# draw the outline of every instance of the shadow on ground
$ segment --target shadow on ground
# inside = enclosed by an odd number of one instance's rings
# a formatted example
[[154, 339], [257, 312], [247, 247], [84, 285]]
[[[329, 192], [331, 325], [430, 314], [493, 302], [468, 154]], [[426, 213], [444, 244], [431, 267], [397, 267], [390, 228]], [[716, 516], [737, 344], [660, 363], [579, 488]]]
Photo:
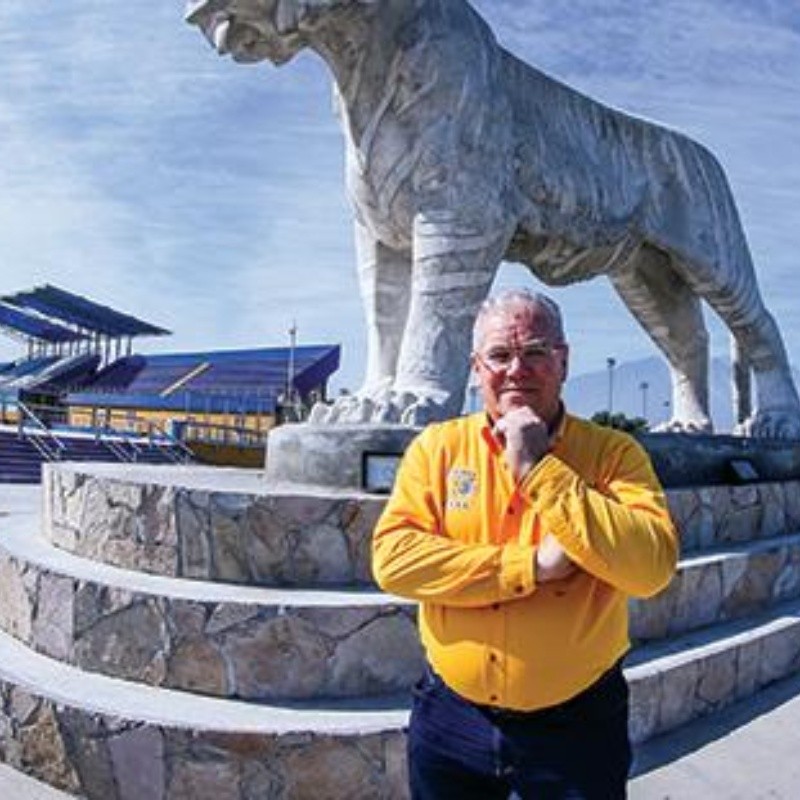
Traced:
[[663, 736], [655, 738], [637, 747], [635, 751], [632, 777], [645, 774], [683, 757], [725, 736], [796, 697], [800, 696], [800, 674], [766, 688], [755, 695], [709, 717], [696, 720]]

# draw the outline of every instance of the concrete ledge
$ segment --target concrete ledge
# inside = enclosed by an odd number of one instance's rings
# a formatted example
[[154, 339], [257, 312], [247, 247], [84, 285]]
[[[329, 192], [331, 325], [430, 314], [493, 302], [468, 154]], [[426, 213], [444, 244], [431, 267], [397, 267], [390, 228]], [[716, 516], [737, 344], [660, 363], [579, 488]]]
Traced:
[[[694, 486], [705, 486], [775, 481], [797, 481], [800, 477], [800, 441], [787, 441], [719, 435], [706, 435], [667, 433], [645, 433], [635, 436], [649, 453], [656, 471], [663, 485], [668, 488]], [[736, 468], [743, 461], [750, 469]]]
[[[330, 425], [305, 423], [283, 425], [269, 432], [267, 447], [266, 474], [268, 481], [285, 481], [358, 490], [364, 487], [364, 453], [375, 452], [400, 456], [421, 429], [403, 425]], [[672, 433], [643, 433], [636, 436], [650, 455], [659, 478], [666, 488], [719, 485], [800, 479], [800, 442], [749, 438], [726, 435], [703, 435]]]
[[281, 425], [269, 432], [267, 442], [266, 475], [268, 481], [299, 483], [340, 488], [357, 491], [366, 487], [365, 456], [370, 453], [400, 457], [412, 439], [420, 432], [421, 428], [400, 425], [346, 424], [341, 425], [301, 424]]
[[0, 768], [0, 796], [9, 800], [17, 799], [22, 800], [74, 800], [74, 796], [58, 790], [36, 780], [15, 769], [3, 764]]

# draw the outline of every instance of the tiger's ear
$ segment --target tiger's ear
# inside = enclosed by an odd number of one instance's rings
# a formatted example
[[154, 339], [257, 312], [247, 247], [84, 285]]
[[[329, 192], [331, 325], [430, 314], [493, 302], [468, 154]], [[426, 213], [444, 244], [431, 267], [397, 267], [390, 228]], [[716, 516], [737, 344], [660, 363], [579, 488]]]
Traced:
[[212, 14], [225, 10], [228, 4], [228, 0], [190, 0], [187, 4], [184, 13], [184, 21], [190, 24], [198, 24], [202, 17], [206, 17]]
[[277, 32], [283, 35], [297, 32], [302, 18], [305, 16], [307, 3], [306, 0], [278, 0], [275, 16], [275, 25]]

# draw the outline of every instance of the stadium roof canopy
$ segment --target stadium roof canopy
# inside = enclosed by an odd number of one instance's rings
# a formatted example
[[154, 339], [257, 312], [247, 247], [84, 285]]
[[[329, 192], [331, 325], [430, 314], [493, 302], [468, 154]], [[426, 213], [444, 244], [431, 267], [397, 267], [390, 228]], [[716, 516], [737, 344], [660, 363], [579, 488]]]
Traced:
[[46, 320], [0, 302], [0, 327], [16, 334], [21, 334], [27, 337], [50, 343], [66, 343], [86, 339], [86, 334], [76, 331], [54, 322]]
[[293, 388], [303, 396], [326, 383], [331, 374], [339, 367], [340, 349], [339, 345], [310, 345], [304, 346], [241, 350], [149, 355], [138, 354], [119, 359], [100, 371], [92, 383], [68, 396], [68, 402], [78, 405], [101, 405], [109, 407], [170, 408], [184, 409], [203, 408], [217, 400], [220, 404], [231, 403], [243, 409], [255, 405], [261, 408], [272, 408], [287, 388], [290, 378]]
[[74, 325], [84, 330], [116, 337], [147, 335], [166, 335], [171, 332], [134, 317], [53, 286], [46, 285], [0, 298], [5, 303], [24, 309], [32, 309], [48, 317]]

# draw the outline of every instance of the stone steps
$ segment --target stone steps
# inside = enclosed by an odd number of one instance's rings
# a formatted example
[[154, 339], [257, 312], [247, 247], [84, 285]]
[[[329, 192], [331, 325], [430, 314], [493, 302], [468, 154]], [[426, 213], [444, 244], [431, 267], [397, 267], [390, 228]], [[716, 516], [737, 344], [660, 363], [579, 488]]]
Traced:
[[0, 627], [39, 652], [94, 672], [206, 694], [255, 700], [361, 696], [396, 692], [407, 688], [422, 673], [423, 661], [417, 635], [414, 605], [367, 588], [331, 591], [249, 587], [147, 575], [100, 564], [60, 551], [25, 528], [29, 518], [12, 517], [0, 521]]
[[778, 603], [800, 596], [800, 533], [716, 547], [701, 553], [694, 553], [680, 560], [677, 573], [665, 591], [647, 600], [631, 599], [630, 604], [630, 620], [631, 638], [640, 642], [680, 635], [685, 632], [756, 613]]
[[[0, 544], [0, 627], [38, 651], [94, 672], [217, 696], [275, 700], [369, 695], [406, 690], [422, 671], [422, 657], [416, 634], [414, 604], [367, 589], [333, 590], [252, 587], [149, 575], [94, 562], [57, 549], [33, 533], [33, 519], [10, 517]], [[800, 595], [800, 534], [728, 546], [684, 558], [669, 589], [649, 601], [631, 600], [631, 633], [640, 642], [674, 636], [726, 620], [739, 618]]]
[[634, 742], [640, 743], [658, 734], [677, 728], [693, 719], [713, 713], [735, 701], [752, 695], [765, 686], [800, 670], [800, 602], [796, 599], [773, 607], [763, 613], [716, 625], [675, 638], [635, 648], [626, 659], [626, 674], [631, 687], [631, 735]]
[[[227, 798], [405, 798], [404, 729], [407, 718], [406, 699], [373, 698], [281, 705], [212, 698], [93, 674], [36, 653], [6, 633], [0, 633], [0, 728], [4, 733], [5, 758], [10, 764], [60, 788], [82, 793], [91, 800], [113, 800], [140, 797], [182, 800], [219, 791]], [[723, 707], [800, 668], [800, 602], [794, 601], [754, 618], [711, 628], [699, 634], [637, 649], [626, 668], [632, 691], [631, 733], [636, 742]], [[132, 794], [131, 779], [140, 791]]]
[[7, 635], [0, 633], [0, 718], [4, 759], [8, 764], [50, 785], [95, 800], [192, 800], [215, 797], [233, 800], [307, 798], [343, 799], [403, 798], [405, 789], [403, 727], [408, 712], [398, 703], [387, 709], [385, 700], [348, 707], [283, 707], [206, 697], [133, 683], [86, 672], [38, 654]]
[[[257, 585], [328, 586], [372, 583], [369, 561], [371, 532], [386, 499], [362, 493], [312, 487], [268, 487], [256, 472], [232, 469], [130, 466], [123, 470], [115, 465], [73, 465], [45, 467], [43, 482], [45, 493], [44, 535], [57, 546], [81, 556], [120, 567], [169, 576]], [[800, 482], [671, 490], [667, 493], [671, 511], [680, 529], [684, 553], [800, 532]]]
[[369, 566], [371, 534], [386, 498], [331, 489], [292, 487], [267, 489], [260, 474], [238, 469], [130, 466], [124, 470], [114, 465], [73, 465], [44, 468], [45, 513], [43, 534], [57, 546], [81, 556], [117, 566], [167, 576], [253, 585], [332, 586], [373, 583]]
[[[380, 594], [370, 583], [368, 541], [385, 499], [347, 491], [264, 485], [263, 476], [240, 470], [81, 464], [46, 468], [42, 524], [13, 496], [0, 503], [14, 513], [0, 517], [0, 683], [5, 719], [0, 718], [0, 754], [10, 763], [55, 786], [103, 800], [214, 798], [289, 800], [406, 798], [404, 732], [408, 686], [421, 667], [412, 604]], [[655, 599], [632, 602], [632, 634], [638, 644], [625, 665], [632, 692], [631, 736], [638, 743], [749, 695], [800, 667], [800, 482], [670, 490], [667, 498], [682, 535], [683, 555], [674, 584]]]
[[[0, 523], [0, 627], [40, 652], [88, 670], [142, 682], [218, 696], [273, 700], [370, 695], [408, 689], [422, 671], [422, 657], [415, 629], [415, 605], [366, 588], [343, 590], [249, 587], [144, 574], [94, 562], [60, 550], [30, 532], [30, 517], [12, 517]], [[665, 638], [763, 610], [771, 604], [800, 596], [800, 534], [729, 546], [681, 560], [676, 578], [665, 592], [648, 601], [631, 601], [631, 632], [638, 642]]]

